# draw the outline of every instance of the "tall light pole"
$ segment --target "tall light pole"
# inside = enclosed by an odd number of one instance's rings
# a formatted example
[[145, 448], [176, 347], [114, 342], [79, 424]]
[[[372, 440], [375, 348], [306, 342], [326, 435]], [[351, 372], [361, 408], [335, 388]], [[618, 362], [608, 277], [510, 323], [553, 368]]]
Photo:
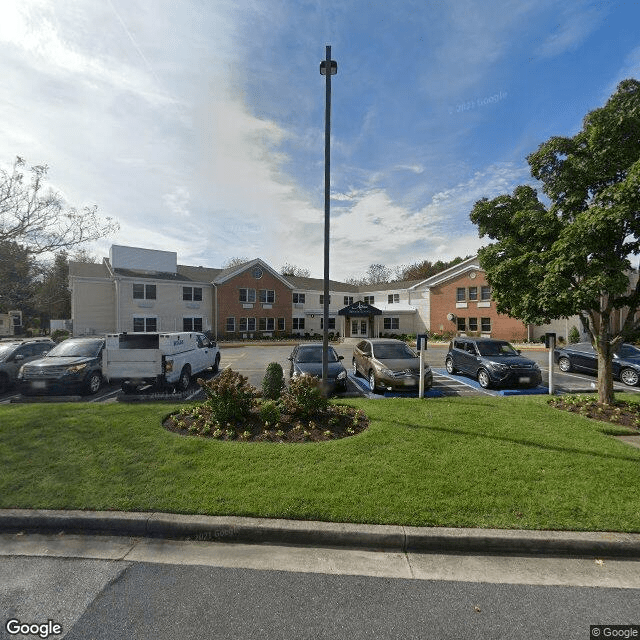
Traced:
[[325, 201], [324, 206], [325, 212], [324, 247], [324, 285], [323, 308], [323, 344], [322, 367], [322, 385], [326, 390], [328, 379], [328, 336], [329, 314], [329, 255], [330, 233], [330, 129], [331, 107], [331, 76], [337, 74], [337, 62], [331, 59], [331, 45], [326, 45], [326, 59], [320, 63], [320, 74], [326, 76], [325, 136]]

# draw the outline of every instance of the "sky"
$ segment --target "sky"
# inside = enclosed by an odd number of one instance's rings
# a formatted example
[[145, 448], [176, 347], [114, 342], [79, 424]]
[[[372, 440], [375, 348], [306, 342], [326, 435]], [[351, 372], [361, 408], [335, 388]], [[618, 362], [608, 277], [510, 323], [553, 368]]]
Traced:
[[0, 165], [8, 169], [19, 154], [31, 165], [49, 165], [49, 183], [73, 206], [97, 205], [100, 214], [118, 220], [120, 232], [86, 247], [98, 258], [106, 257], [112, 243], [178, 252], [178, 263], [218, 268], [231, 258], [262, 258], [278, 271], [286, 262], [309, 270], [313, 277], [323, 277], [325, 77], [318, 71], [329, 44], [339, 72], [332, 76], [330, 278], [361, 277], [372, 262], [393, 267], [474, 254], [485, 243], [468, 217], [476, 200], [511, 192], [518, 184], [533, 183], [525, 157], [551, 136], [575, 136], [586, 113], [603, 105], [623, 78], [640, 78], [640, 3], [593, 0], [385, 0], [72, 0], [3, 0], [0, 4]]

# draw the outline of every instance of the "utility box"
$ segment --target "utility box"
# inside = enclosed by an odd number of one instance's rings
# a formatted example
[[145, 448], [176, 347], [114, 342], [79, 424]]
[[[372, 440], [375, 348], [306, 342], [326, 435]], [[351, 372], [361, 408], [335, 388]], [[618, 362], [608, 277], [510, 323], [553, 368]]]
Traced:
[[545, 334], [545, 344], [546, 348], [550, 348], [556, 344], [556, 333], [551, 332]]

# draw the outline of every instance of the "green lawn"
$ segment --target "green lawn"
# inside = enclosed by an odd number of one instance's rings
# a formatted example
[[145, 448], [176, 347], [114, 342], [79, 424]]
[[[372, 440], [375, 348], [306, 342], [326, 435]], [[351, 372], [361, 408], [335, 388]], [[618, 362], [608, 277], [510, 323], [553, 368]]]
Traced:
[[433, 526], [625, 531], [640, 532], [640, 451], [617, 441], [606, 433], [626, 431], [548, 407], [544, 396], [507, 398], [395, 399], [380, 401], [350, 400], [348, 404], [363, 409], [371, 419], [370, 428], [358, 436], [321, 443], [293, 444], [224, 442], [177, 435], [164, 430], [160, 422], [174, 407], [151, 405], [41, 404], [0, 406], [0, 507], [153, 511]]

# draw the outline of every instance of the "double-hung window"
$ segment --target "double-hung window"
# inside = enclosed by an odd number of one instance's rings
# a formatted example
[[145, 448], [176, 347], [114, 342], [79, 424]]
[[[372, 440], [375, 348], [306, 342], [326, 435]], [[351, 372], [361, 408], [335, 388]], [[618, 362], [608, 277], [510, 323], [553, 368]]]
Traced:
[[305, 294], [303, 293], [294, 293], [292, 294], [293, 298], [293, 303], [296, 304], [304, 304], [305, 302]]
[[133, 283], [133, 299], [137, 299], [156, 300], [156, 285], [148, 284], [141, 284]]
[[256, 303], [256, 290], [249, 288], [239, 288], [239, 301], [242, 303]]
[[157, 317], [139, 317], [133, 316], [133, 332], [157, 332]]
[[481, 300], [484, 301], [489, 301], [491, 298], [491, 287], [489, 286], [482, 286], [481, 289]]
[[196, 287], [184, 286], [183, 289], [183, 301], [202, 301], [202, 293], [203, 289], [200, 287]]
[[271, 290], [261, 289], [259, 292], [259, 303], [266, 303], [271, 304], [275, 302], [275, 291]]
[[399, 330], [399, 318], [395, 317], [385, 317], [383, 320], [385, 330]]
[[188, 332], [194, 331], [203, 332], [203, 319], [200, 317], [194, 317], [190, 318], [184, 317], [183, 320], [183, 331], [190, 331]]
[[388, 304], [395, 304], [399, 303], [399, 294], [389, 294], [388, 297]]
[[375, 301], [375, 297], [373, 296], [364, 296], [364, 303], [367, 304], [373, 305]]

